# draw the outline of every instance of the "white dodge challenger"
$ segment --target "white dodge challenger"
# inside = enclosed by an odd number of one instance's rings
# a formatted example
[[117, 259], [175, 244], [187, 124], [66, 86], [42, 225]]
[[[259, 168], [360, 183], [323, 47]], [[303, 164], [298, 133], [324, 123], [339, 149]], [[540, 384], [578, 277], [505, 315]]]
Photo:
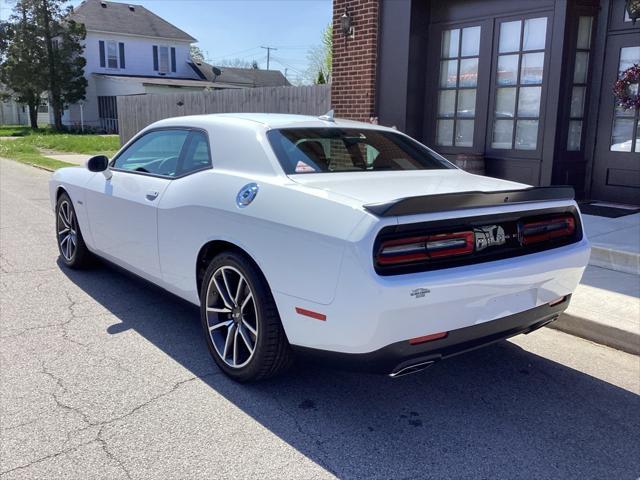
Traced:
[[92, 157], [84, 167], [58, 169], [50, 182], [51, 201], [56, 214], [56, 235], [62, 262], [70, 268], [86, 267], [93, 256], [101, 257], [199, 306], [204, 335], [213, 359], [226, 374], [240, 382], [272, 377], [289, 365], [294, 354], [313, 356], [329, 363], [397, 376], [419, 371], [442, 359], [518, 334], [532, 331], [556, 319], [567, 306], [588, 261], [590, 249], [571, 187], [535, 187], [466, 173], [430, 149], [394, 129], [332, 118], [273, 114], [219, 114], [166, 119], [150, 125], [129, 142], [110, 160], [103, 156]]

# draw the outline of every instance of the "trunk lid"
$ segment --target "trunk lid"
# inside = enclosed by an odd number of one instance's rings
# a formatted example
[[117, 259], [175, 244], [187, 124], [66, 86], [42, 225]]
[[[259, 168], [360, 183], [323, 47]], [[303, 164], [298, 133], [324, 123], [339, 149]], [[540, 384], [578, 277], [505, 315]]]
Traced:
[[290, 175], [291, 179], [295, 182], [303, 185], [354, 199], [365, 204], [385, 203], [403, 198], [472, 191], [492, 192], [497, 191], [526, 189], [527, 185], [499, 179], [470, 174], [456, 169], [406, 171], [384, 172], [367, 172], [321, 173]]

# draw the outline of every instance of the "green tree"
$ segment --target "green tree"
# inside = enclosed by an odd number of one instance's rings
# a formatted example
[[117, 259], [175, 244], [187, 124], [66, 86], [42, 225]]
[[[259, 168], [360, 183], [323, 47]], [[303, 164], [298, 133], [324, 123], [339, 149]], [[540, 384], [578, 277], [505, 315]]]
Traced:
[[315, 83], [319, 85], [322, 84], [326, 84], [326, 82], [323, 71], [321, 69], [318, 73], [317, 79], [316, 79]]
[[33, 11], [29, 9], [27, 4], [19, 2], [15, 8], [10, 22], [3, 25], [3, 33], [2, 52], [0, 56], [0, 81], [6, 85], [11, 91], [11, 95], [15, 100], [28, 106], [31, 127], [37, 130], [37, 111], [42, 98], [42, 94], [47, 88], [46, 76], [43, 75], [45, 64], [46, 53], [33, 16]]
[[82, 57], [83, 47], [81, 43], [87, 35], [84, 25], [65, 18], [69, 10], [63, 7], [69, 0], [19, 0], [19, 4], [25, 4], [34, 12], [35, 25], [46, 49], [47, 70], [49, 99], [53, 112], [55, 129], [59, 130], [63, 129], [62, 116], [65, 104], [74, 103], [85, 98], [87, 81], [84, 75], [84, 67], [87, 61]]
[[330, 79], [332, 72], [333, 48], [333, 25], [330, 23], [324, 31], [323, 33], [322, 42], [324, 50], [325, 77], [328, 81]]
[[325, 83], [330, 82], [332, 69], [333, 31], [332, 25], [330, 23], [322, 33], [321, 43], [308, 50], [307, 54], [308, 68], [305, 76], [308, 83], [318, 83], [319, 76], [319, 72], [322, 72]]

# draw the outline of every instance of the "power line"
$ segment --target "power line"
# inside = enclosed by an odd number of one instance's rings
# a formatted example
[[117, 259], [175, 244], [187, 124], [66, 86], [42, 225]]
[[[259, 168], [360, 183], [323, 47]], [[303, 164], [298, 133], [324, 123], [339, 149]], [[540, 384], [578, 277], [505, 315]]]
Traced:
[[267, 50], [267, 68], [265, 69], [269, 70], [270, 62], [270, 54], [271, 50], [278, 50], [278, 48], [266, 46], [259, 47]]
[[284, 67], [289, 69], [300, 75], [305, 75], [305, 73], [296, 68], [291, 66], [291, 65], [284, 62], [278, 57], [273, 56], [273, 60], [275, 61]]
[[[254, 47], [238, 51], [220, 55], [218, 55], [212, 58], [215, 59], [220, 59], [228, 57], [237, 55], [242, 53], [249, 52], [255, 50], [259, 50], [260, 48], [261, 47], [257, 46], [255, 47]], [[251, 56], [251, 54], [246, 54], [248, 55], [244, 55], [244, 57]]]

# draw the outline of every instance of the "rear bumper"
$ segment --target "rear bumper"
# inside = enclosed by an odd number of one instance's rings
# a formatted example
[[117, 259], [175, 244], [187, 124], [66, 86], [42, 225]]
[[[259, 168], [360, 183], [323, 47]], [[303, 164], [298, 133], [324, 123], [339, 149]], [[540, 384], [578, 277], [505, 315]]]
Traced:
[[564, 301], [552, 306], [546, 304], [515, 314], [479, 324], [450, 331], [445, 338], [429, 341], [421, 344], [413, 345], [406, 341], [397, 342], [368, 353], [344, 353], [297, 346], [292, 346], [296, 352], [304, 356], [339, 368], [376, 373], [387, 373], [393, 376], [407, 372], [414, 365], [420, 364], [426, 366], [440, 360], [484, 346], [523, 333], [529, 333], [555, 320], [568, 307], [571, 295], [567, 295]]

